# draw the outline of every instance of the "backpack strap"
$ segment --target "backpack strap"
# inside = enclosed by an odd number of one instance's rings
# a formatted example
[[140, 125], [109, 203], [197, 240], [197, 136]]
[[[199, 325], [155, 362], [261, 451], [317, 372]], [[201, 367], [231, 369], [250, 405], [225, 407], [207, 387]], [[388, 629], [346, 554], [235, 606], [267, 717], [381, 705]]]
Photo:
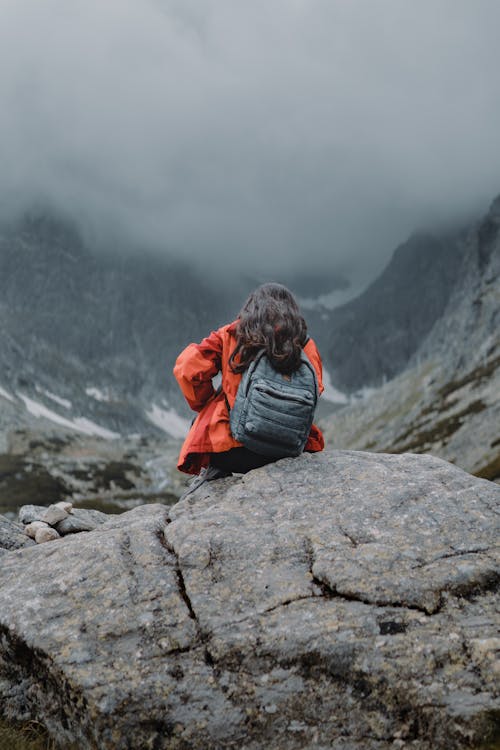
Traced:
[[317, 374], [315, 369], [309, 358], [302, 348], [301, 359], [302, 363], [308, 367], [312, 374], [314, 379], [315, 389], [315, 399], [317, 403], [319, 396], [319, 387]]
[[253, 373], [261, 359], [266, 355], [266, 351], [263, 347], [257, 354], [250, 364], [246, 371], [245, 370], [242, 376], [242, 383], [245, 377], [245, 391], [244, 395], [247, 396], [250, 382]]

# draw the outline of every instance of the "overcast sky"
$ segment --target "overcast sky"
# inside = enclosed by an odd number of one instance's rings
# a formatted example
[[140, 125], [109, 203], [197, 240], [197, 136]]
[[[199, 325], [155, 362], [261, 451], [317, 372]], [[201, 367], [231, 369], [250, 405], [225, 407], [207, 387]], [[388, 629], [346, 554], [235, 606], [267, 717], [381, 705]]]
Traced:
[[71, 0], [0, 0], [0, 203], [3, 214], [43, 201], [77, 218], [97, 238], [148, 246], [217, 264], [231, 260], [271, 272], [282, 263], [305, 263], [310, 268], [338, 269], [352, 275], [372, 276], [387, 260], [392, 249], [414, 229], [429, 224], [460, 221], [483, 212], [500, 188], [500, 2], [493, 0]]

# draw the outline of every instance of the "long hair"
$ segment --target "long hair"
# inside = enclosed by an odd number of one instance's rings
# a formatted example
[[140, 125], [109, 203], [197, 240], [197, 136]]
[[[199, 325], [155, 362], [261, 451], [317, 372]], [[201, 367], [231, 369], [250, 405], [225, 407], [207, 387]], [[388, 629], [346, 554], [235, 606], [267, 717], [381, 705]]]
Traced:
[[261, 349], [265, 349], [267, 355], [275, 369], [284, 374], [290, 374], [299, 368], [301, 360], [301, 351], [307, 340], [307, 327], [293, 294], [283, 285], [276, 283], [267, 283], [260, 286], [252, 292], [239, 313], [236, 331], [237, 346], [229, 358], [231, 369], [236, 373], [243, 372]]

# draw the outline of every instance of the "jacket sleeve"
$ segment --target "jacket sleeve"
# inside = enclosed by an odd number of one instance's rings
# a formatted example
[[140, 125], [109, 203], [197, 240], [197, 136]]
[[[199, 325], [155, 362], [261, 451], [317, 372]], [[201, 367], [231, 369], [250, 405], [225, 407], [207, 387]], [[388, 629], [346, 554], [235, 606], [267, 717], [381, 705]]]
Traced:
[[318, 381], [319, 390], [319, 394], [323, 393], [324, 387], [322, 377], [322, 362], [321, 357], [315, 343], [313, 339], [309, 339], [304, 348], [304, 351], [308, 357], [316, 372], [317, 377]]
[[214, 394], [212, 379], [221, 369], [222, 339], [219, 331], [214, 331], [199, 344], [191, 343], [181, 352], [176, 361], [173, 372], [183, 394], [192, 410], [199, 412]]

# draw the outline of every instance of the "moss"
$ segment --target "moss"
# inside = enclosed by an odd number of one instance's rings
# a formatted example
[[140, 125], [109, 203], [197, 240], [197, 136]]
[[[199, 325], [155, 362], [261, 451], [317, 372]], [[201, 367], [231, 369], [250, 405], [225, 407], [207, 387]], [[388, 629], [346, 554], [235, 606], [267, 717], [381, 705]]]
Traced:
[[475, 746], [474, 750], [500, 750], [500, 710], [495, 709], [495, 710], [489, 712], [485, 718], [485, 724], [483, 732], [483, 740], [479, 745]]
[[55, 750], [56, 746], [55, 742], [48, 735], [43, 726], [38, 722], [32, 721], [20, 724], [10, 723], [0, 719], [0, 748], [7, 750]]
[[458, 399], [453, 399], [447, 403], [443, 398], [438, 404], [432, 403], [427, 406], [421, 410], [421, 416], [433, 415], [438, 412], [444, 412], [449, 410], [455, 407], [459, 403]]
[[483, 365], [479, 366], [464, 376], [460, 379], [455, 381], [451, 381], [441, 388], [438, 393], [444, 400], [449, 395], [455, 391], [470, 383], [478, 385], [486, 378], [490, 377], [500, 365], [500, 357], [496, 357]]
[[[58, 750], [61, 746], [56, 740], [50, 737], [42, 723], [37, 721], [17, 722], [11, 722], [0, 718], [0, 750]], [[64, 750], [78, 750], [78, 746], [74, 744], [69, 745], [66, 741], [64, 745]]]

